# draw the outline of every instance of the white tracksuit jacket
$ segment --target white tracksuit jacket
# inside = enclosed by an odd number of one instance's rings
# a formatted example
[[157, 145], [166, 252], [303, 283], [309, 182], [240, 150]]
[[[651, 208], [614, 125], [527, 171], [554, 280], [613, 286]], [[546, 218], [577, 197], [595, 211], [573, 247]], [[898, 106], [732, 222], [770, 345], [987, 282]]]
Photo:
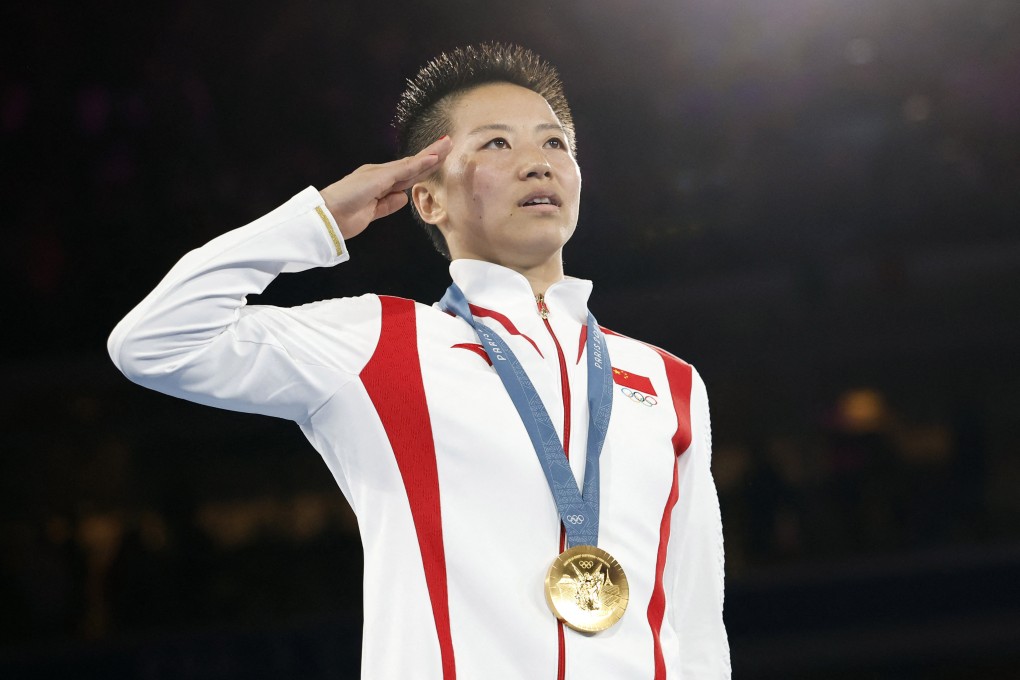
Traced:
[[[702, 380], [689, 365], [646, 344], [608, 333], [607, 346], [617, 381], [612, 416], [601, 459], [601, 546], [619, 560], [630, 581], [630, 604], [621, 621], [607, 631], [587, 636], [559, 626], [544, 599], [544, 577], [561, 546], [560, 520], [538, 460], [523, 424], [468, 324], [432, 306], [375, 295], [321, 301], [295, 308], [246, 305], [245, 295], [262, 292], [278, 274], [334, 265], [348, 259], [345, 243], [316, 190], [310, 187], [272, 212], [185, 255], [156, 288], [118, 324], [108, 342], [111, 359], [133, 382], [202, 404], [293, 419], [326, 462], [358, 518], [365, 553], [363, 677], [370, 679], [472, 679], [729, 678], [729, 652], [723, 621], [723, 553], [719, 506], [710, 470], [711, 444], [708, 403]], [[575, 476], [583, 480], [588, 416], [584, 338], [590, 282], [569, 278], [548, 288], [548, 322], [540, 316], [528, 281], [514, 271], [482, 261], [456, 260], [449, 269], [479, 318], [502, 335], [530, 375], [566, 447]]]

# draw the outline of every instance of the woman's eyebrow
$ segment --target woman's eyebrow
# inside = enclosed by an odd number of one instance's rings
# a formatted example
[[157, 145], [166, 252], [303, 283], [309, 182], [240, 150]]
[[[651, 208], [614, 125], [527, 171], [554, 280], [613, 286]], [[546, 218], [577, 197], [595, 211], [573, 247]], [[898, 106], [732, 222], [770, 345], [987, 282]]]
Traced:
[[[486, 131], [501, 131], [510, 133], [514, 131], [513, 127], [509, 125], [500, 123], [493, 123], [480, 126], [472, 130], [468, 135], [472, 135]], [[563, 130], [562, 126], [554, 123], [543, 123], [535, 126], [535, 130], [556, 130], [562, 134]]]
[[484, 131], [495, 130], [507, 132], [512, 132], [513, 128], [510, 125], [494, 123], [480, 126], [471, 131], [468, 135], [473, 135]]
[[554, 130], [559, 132], [564, 135], [565, 133], [561, 125], [557, 124], [549, 123], [544, 123], [536, 126], [535, 130]]

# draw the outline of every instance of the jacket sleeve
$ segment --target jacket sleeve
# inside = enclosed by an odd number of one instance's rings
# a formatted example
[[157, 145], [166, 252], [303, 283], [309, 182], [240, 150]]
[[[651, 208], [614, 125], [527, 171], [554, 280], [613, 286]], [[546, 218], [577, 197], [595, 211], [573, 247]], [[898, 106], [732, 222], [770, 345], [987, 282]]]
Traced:
[[337, 390], [356, 375], [374, 347], [378, 332], [378, 299], [372, 296], [317, 303], [295, 308], [246, 306], [246, 295], [261, 293], [279, 274], [338, 264], [348, 259], [346, 247], [317, 190], [309, 187], [275, 210], [245, 226], [226, 233], [182, 257], [155, 289], [116, 326], [107, 343], [113, 363], [133, 382], [170, 395], [231, 410], [266, 414], [303, 422]]
[[717, 493], [711, 471], [711, 431], [708, 400], [705, 385], [699, 374], [694, 370], [691, 394], [692, 443], [678, 461], [679, 495], [672, 519], [677, 529], [671, 536], [670, 552], [677, 560], [672, 605], [668, 613], [680, 639], [680, 677], [684, 680], [718, 680], [731, 678], [729, 645], [722, 615], [724, 594], [724, 559], [721, 517]]

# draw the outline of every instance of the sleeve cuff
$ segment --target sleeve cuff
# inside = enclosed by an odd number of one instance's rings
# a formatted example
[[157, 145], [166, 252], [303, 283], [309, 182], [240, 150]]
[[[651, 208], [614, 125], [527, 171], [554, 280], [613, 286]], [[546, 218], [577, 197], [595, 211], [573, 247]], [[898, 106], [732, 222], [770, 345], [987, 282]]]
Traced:
[[315, 221], [319, 224], [321, 233], [331, 254], [331, 264], [335, 264], [349, 260], [349, 252], [339, 227], [328, 209], [319, 191], [314, 186], [310, 186], [295, 196], [295, 199], [315, 213]]

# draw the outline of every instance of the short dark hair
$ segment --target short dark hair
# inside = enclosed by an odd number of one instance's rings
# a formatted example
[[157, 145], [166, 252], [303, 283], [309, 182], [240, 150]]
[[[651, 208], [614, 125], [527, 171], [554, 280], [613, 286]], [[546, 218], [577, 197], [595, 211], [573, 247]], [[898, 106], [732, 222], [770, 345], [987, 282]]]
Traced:
[[[546, 100], [562, 125], [571, 150], [576, 151], [573, 119], [558, 73], [554, 67], [535, 53], [518, 45], [497, 43], [483, 43], [455, 49], [441, 54], [422, 67], [415, 76], [407, 81], [407, 86], [398, 102], [394, 124], [397, 131], [398, 151], [400, 157], [416, 154], [451, 130], [450, 107], [457, 97], [480, 85], [503, 82], [517, 85], [535, 91]], [[446, 241], [438, 228], [423, 221], [412, 203], [411, 210], [415, 220], [422, 224], [438, 251], [447, 259], [451, 257]]]

